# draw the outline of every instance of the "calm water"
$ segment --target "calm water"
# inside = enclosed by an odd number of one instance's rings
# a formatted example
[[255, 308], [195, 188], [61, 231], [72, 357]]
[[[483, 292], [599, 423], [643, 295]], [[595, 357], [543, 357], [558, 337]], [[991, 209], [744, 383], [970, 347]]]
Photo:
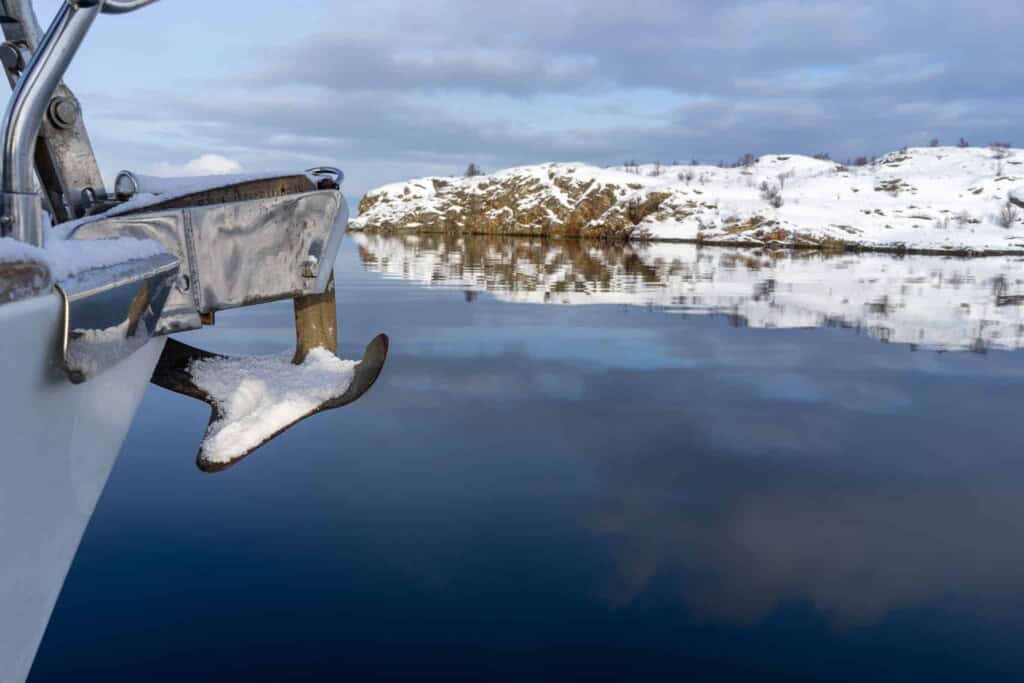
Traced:
[[[79, 552], [36, 663], [32, 680], [738, 680], [987, 680], [1019, 677], [1024, 670], [1024, 457], [1024, 382], [1017, 259], [950, 261], [933, 258], [781, 256], [670, 245], [633, 249], [523, 240], [360, 239], [346, 243], [337, 270], [343, 356], [354, 357], [374, 332], [390, 332], [393, 352], [380, 382], [359, 404], [306, 421], [225, 474], [202, 475], [192, 462], [208, 413], [202, 405], [151, 387]], [[292, 344], [289, 304], [226, 315], [192, 341], [224, 352], [272, 352]]]

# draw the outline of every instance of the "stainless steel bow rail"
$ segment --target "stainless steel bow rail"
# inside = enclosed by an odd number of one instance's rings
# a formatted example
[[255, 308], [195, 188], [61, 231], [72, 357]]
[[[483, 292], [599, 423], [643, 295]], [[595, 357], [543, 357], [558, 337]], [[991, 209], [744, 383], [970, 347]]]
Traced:
[[[349, 216], [340, 188], [344, 176], [336, 167], [324, 166], [293, 174], [237, 178], [213, 178], [187, 184], [151, 179], [126, 171], [118, 175], [112, 194], [104, 187], [78, 101], [62, 78], [98, 14], [124, 14], [151, 4], [156, 0], [64, 0], [46, 32], [40, 29], [30, 0], [0, 0], [0, 25], [7, 41], [0, 46], [0, 61], [14, 90], [0, 127], [0, 234], [40, 247], [46, 243], [46, 214], [54, 225], [74, 221], [63, 231], [72, 242], [130, 237], [156, 240], [163, 252], [84, 272], [54, 285], [66, 304], [61, 359], [70, 381], [80, 383], [124, 359], [155, 336], [195, 329], [214, 322], [217, 311], [283, 299], [295, 301], [296, 365], [316, 346], [337, 351], [336, 307], [332, 268]], [[211, 423], [221, 418], [219, 407], [190, 380], [189, 363], [213, 355], [169, 339], [152, 382], [211, 404]], [[387, 357], [388, 338], [381, 334], [368, 346], [351, 385], [279, 431], [312, 414], [345, 405], [361, 397], [376, 380]]]

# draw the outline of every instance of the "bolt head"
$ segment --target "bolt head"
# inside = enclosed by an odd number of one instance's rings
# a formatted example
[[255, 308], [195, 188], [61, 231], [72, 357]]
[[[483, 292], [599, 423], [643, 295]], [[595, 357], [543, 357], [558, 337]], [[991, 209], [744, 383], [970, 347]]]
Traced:
[[21, 69], [22, 63], [20, 52], [16, 46], [9, 43], [5, 43], [0, 46], [0, 63], [9, 71], [17, 71]]
[[49, 111], [51, 120], [57, 127], [65, 129], [72, 127], [78, 121], [79, 111], [77, 103], [72, 99], [65, 97], [59, 97], [54, 99], [51, 103]]

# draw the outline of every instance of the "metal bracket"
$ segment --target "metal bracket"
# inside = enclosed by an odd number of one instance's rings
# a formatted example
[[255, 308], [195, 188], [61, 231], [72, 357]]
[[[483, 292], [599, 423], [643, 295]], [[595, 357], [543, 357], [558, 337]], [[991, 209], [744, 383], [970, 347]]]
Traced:
[[104, 214], [82, 220], [70, 235], [70, 239], [89, 240], [124, 236], [157, 240], [182, 262], [182, 276], [169, 298], [157, 331], [158, 335], [200, 328], [203, 315], [243, 306], [325, 292], [332, 273], [332, 267], [348, 221], [348, 206], [339, 190], [316, 190], [311, 178], [303, 174], [242, 181], [214, 181], [203, 190], [179, 196], [172, 193], [152, 196], [148, 202], [134, 201], [128, 210], [118, 206]]

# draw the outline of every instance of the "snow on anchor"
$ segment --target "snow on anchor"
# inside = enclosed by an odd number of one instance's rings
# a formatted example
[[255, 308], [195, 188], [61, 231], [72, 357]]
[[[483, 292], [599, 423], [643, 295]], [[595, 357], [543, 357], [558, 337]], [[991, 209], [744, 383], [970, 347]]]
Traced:
[[290, 360], [286, 355], [228, 357], [196, 348], [172, 339], [168, 340], [152, 381], [159, 386], [208, 403], [211, 407], [209, 422], [197, 455], [197, 466], [205, 473], [225, 470], [298, 422], [317, 413], [345, 406], [360, 398], [376, 382], [387, 356], [389, 341], [387, 335], [379, 334], [367, 345], [362, 361], [340, 360], [335, 354], [337, 348], [335, 300], [333, 282], [326, 293], [295, 299], [297, 342], [295, 354]]
[[224, 357], [169, 339], [153, 381], [164, 388], [204, 401], [212, 407], [209, 423], [197, 456], [197, 465], [203, 472], [218, 472], [226, 469], [305, 418], [324, 411], [345, 406], [360, 398], [375, 382], [384, 364], [388, 348], [388, 337], [382, 333], [369, 342], [361, 362], [343, 361], [324, 348], [312, 349], [302, 365], [291, 364], [285, 356]]
[[210, 424], [200, 450], [200, 464], [206, 466], [228, 464], [267, 440], [267, 435], [276, 433], [318, 408], [322, 403], [343, 394], [352, 383], [356, 362], [340, 359], [325, 349], [312, 349], [303, 365], [291, 364], [289, 355], [194, 359], [188, 369], [196, 387], [206, 393], [217, 417]]

